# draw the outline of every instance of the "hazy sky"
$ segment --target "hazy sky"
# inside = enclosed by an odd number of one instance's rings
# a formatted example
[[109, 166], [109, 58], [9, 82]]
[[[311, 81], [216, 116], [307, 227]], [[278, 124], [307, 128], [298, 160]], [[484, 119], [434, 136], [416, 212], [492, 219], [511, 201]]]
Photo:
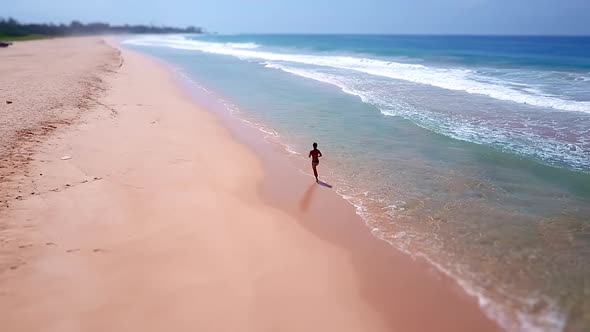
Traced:
[[354, 0], [251, 0], [245, 1], [227, 0], [15, 0], [0, 0], [0, 16], [12, 16], [25, 22], [68, 22], [76, 18], [84, 22], [103, 21], [111, 23], [133, 23], [203, 26], [209, 30], [226, 33], [253, 32], [354, 33], [482, 34], [590, 34], [590, 0]]

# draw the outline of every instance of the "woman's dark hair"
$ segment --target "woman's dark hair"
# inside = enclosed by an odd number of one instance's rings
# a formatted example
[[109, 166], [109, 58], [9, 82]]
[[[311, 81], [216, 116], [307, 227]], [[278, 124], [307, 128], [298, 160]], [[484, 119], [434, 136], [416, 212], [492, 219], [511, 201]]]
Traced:
[[317, 149], [317, 143], [314, 142], [313, 144], [313, 148], [316, 149]]

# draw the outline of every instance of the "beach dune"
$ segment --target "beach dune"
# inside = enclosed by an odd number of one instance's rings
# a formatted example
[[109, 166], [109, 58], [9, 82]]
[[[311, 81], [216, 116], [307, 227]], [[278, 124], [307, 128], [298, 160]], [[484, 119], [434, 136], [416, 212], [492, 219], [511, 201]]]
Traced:
[[[70, 68], [85, 68], [100, 81], [101, 88], [90, 96], [83, 93], [76, 100], [92, 99], [76, 109], [67, 126], [56, 126], [52, 133], [24, 143], [15, 140], [13, 145], [31, 152], [26, 162], [1, 185], [5, 199], [0, 214], [1, 251], [0, 308], [2, 329], [8, 331], [469, 331], [499, 331], [497, 325], [482, 314], [475, 299], [466, 295], [456, 284], [420, 260], [414, 260], [374, 238], [354, 213], [354, 209], [328, 188], [313, 185], [313, 179], [290, 170], [272, 171], [230, 132], [215, 114], [201, 108], [178, 84], [173, 72], [151, 59], [124, 49], [120, 53], [97, 37], [15, 44], [10, 71], [28, 66], [49, 49], [54, 57], [44, 59], [47, 68], [60, 61], [59, 52], [76, 52], [89, 61], [71, 61]], [[50, 78], [62, 80], [54, 95], [69, 94], [67, 87], [81, 84], [68, 78], [65, 74], [53, 73]], [[26, 91], [27, 75], [17, 76], [23, 87], [19, 94], [35, 95], [34, 84]], [[42, 122], [30, 122], [28, 128], [40, 127]], [[60, 117], [60, 105], [52, 110]], [[88, 45], [95, 45], [97, 50], [89, 51]], [[30, 56], [19, 55], [25, 48]], [[0, 52], [0, 64], [6, 56]]]

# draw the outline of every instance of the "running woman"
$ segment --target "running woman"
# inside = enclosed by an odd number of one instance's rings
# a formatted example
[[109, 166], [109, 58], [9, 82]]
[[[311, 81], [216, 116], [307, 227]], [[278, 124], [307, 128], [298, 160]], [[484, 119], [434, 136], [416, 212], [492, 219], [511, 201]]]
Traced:
[[317, 182], [319, 183], [317, 168], [319, 164], [319, 158], [322, 157], [322, 153], [317, 148], [317, 143], [313, 143], [313, 148], [314, 149], [309, 152], [309, 157], [313, 158], [312, 159], [312, 167], [316, 181]]

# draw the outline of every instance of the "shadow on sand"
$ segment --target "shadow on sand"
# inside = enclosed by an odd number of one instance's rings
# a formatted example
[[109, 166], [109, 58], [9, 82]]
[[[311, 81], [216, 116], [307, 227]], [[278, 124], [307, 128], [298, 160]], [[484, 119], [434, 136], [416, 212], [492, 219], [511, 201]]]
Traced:
[[[304, 193], [301, 199], [299, 204], [300, 210], [304, 212], [308, 210], [312, 200], [315, 190], [319, 187], [315, 184], [311, 184]], [[316, 182], [321, 186], [328, 188], [333, 188], [333, 186], [320, 180], [320, 181]]]
[[300, 210], [304, 212], [308, 210], [314, 193], [317, 187], [314, 183], [307, 188], [301, 199], [299, 204]]

